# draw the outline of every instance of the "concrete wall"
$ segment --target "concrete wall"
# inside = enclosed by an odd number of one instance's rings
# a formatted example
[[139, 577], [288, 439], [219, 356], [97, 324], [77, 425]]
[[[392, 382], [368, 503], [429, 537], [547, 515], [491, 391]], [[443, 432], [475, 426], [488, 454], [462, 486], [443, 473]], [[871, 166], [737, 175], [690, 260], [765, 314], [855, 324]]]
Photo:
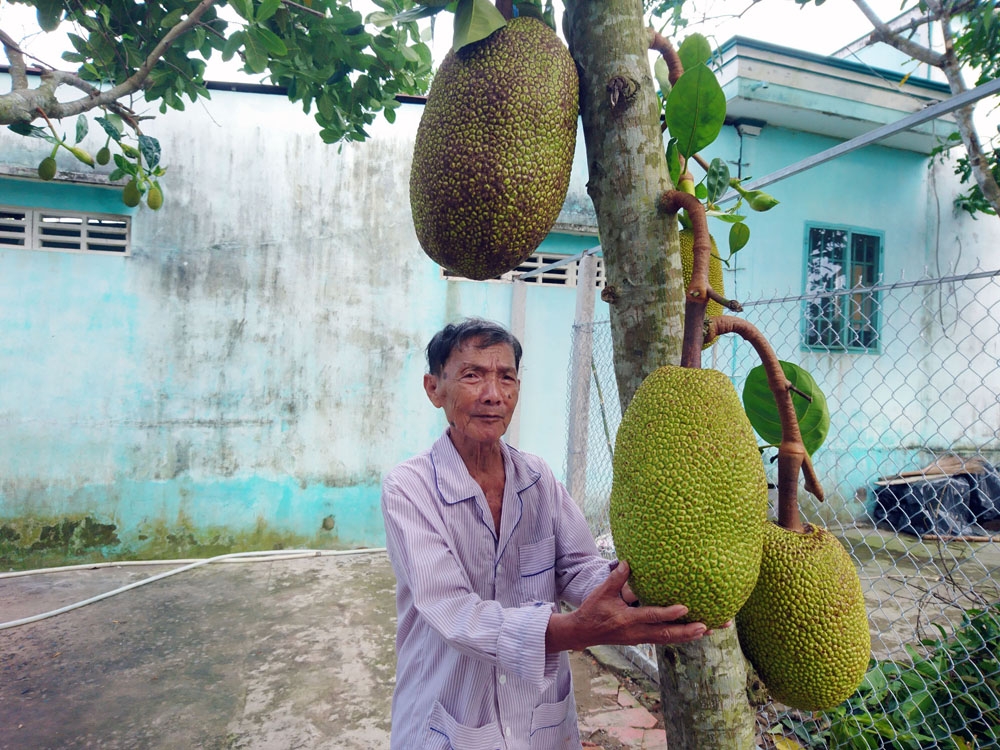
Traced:
[[[0, 177], [0, 203], [132, 214], [132, 255], [123, 257], [0, 249], [0, 553], [6, 562], [77, 552], [146, 556], [297, 545], [316, 547], [378, 546], [385, 540], [379, 507], [380, 479], [392, 465], [431, 443], [445, 425], [422, 391], [423, 346], [444, 323], [473, 314], [511, 323], [511, 284], [446, 281], [416, 242], [408, 209], [409, 161], [421, 106], [404, 104], [394, 125], [379, 121], [367, 143], [328, 147], [320, 141], [315, 124], [281, 96], [216, 91], [210, 102], [155, 118], [147, 127], [163, 146], [165, 203], [160, 211], [124, 208], [118, 190]], [[566, 377], [575, 289], [531, 285], [527, 293], [520, 446], [547, 458], [558, 473], [564, 464]], [[48, 145], [3, 131], [0, 144], [8, 174], [29, 172], [48, 153]], [[542, 250], [574, 252], [596, 244], [592, 237], [555, 236]], [[104, 140], [90, 136], [87, 143], [95, 152]], [[60, 169], [79, 168], [60, 154]]]

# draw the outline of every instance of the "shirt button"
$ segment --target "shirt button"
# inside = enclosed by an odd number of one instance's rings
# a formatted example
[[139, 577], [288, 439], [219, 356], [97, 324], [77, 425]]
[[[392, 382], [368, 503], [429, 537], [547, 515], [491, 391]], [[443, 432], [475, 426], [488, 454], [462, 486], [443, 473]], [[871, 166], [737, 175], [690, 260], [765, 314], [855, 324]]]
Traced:
[[500, 675], [499, 679], [499, 683], [502, 685], [506, 683], [507, 679], [505, 675]]
[[505, 728], [505, 735], [509, 737], [512, 733], [511, 726], [510, 728], [509, 726]]
[[496, 570], [498, 574], [503, 572], [503, 569], [502, 565], [497, 565], [497, 566]]

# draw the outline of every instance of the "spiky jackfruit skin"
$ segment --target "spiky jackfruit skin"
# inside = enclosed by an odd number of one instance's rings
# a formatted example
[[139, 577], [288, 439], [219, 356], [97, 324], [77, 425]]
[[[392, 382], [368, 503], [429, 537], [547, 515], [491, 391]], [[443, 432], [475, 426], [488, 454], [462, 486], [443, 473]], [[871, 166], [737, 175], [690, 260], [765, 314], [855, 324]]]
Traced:
[[736, 619], [741, 647], [774, 698], [792, 708], [814, 711], [835, 707], [852, 695], [863, 680], [868, 667], [871, 647], [869, 624], [860, 581], [853, 561], [835, 536], [823, 528], [808, 525], [806, 533], [793, 532], [768, 521], [764, 529], [764, 553], [757, 585]]
[[[685, 293], [693, 274], [693, 256], [694, 234], [691, 229], [682, 229], [679, 233]], [[725, 295], [722, 265], [714, 237], [710, 236], [712, 253], [709, 262], [709, 274], [708, 278], [710, 286], [721, 296]], [[724, 309], [721, 304], [713, 300], [709, 300], [706, 305], [705, 312], [706, 317], [714, 317], [724, 314]], [[705, 341], [703, 349], [708, 348], [712, 343], [714, 339]]]
[[684, 621], [700, 621], [716, 628], [732, 620], [755, 586], [762, 553], [762, 530], [766, 518], [767, 481], [753, 431], [730, 380], [719, 371], [664, 366], [651, 373], [642, 383], [623, 416], [616, 438], [613, 485], [610, 501], [610, 523], [616, 552], [631, 568], [630, 585], [643, 604], [661, 605], [684, 604], [690, 609]]
[[410, 202], [416, 234], [424, 252], [438, 264], [459, 275], [474, 279], [493, 278], [517, 267], [534, 252], [555, 223], [567, 193], [576, 141], [579, 87], [575, 64], [564, 44], [546, 24], [532, 17], [517, 17], [485, 39], [447, 54], [434, 78], [418, 128], [410, 176]]

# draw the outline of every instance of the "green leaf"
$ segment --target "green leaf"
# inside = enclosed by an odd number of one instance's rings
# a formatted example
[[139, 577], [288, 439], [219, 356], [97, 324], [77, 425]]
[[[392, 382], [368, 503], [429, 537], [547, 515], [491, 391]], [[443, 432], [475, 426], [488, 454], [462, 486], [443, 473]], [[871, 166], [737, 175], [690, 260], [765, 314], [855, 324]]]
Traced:
[[245, 66], [253, 73], [262, 73], [267, 69], [268, 61], [268, 57], [267, 50], [262, 39], [255, 33], [258, 29], [250, 28], [246, 31], [244, 52], [245, 54]]
[[256, 21], [259, 23], [271, 18], [281, 6], [282, 4], [281, 0], [262, 0], [261, 4], [257, 9], [255, 16]]
[[681, 173], [680, 160], [677, 145], [676, 138], [670, 138], [666, 151], [666, 156], [670, 178], [673, 184], [677, 186]]
[[711, 46], [706, 37], [700, 34], [696, 33], [685, 38], [678, 49], [678, 55], [685, 71], [692, 69], [702, 64], [707, 64], [712, 58], [713, 54]]
[[444, 6], [418, 6], [397, 14], [393, 18], [394, 22], [398, 24], [411, 22], [435, 15], [445, 9]]
[[[800, 367], [781, 360], [780, 364], [787, 380], [797, 389], [811, 398], [811, 402], [793, 392], [792, 399], [806, 451], [811, 455], [823, 444], [829, 429], [830, 416], [825, 396], [809, 373]], [[779, 445], [782, 437], [780, 421], [774, 396], [770, 389], [764, 367], [760, 365], [751, 370], [744, 385], [743, 400], [745, 410], [755, 431], [768, 445]]]
[[184, 8], [177, 8], [167, 14], [160, 20], [160, 27], [166, 29], [171, 28], [181, 21], [184, 14]]
[[77, 117], [75, 129], [75, 143], [80, 143], [86, 136], [89, 131], [89, 121], [85, 115], [82, 114]]
[[154, 168], [159, 162], [161, 154], [161, 149], [158, 139], [144, 135], [140, 135], [138, 138], [139, 149], [148, 168]]
[[714, 141], [720, 132], [725, 120], [726, 110], [725, 96], [716, 78], [706, 65], [701, 64], [685, 72], [678, 80], [671, 92], [665, 107], [665, 117], [671, 136], [677, 138], [679, 151], [684, 158], [689, 158]]
[[486, 38], [507, 24], [503, 16], [490, 0], [460, 0], [456, 11], [454, 23], [454, 35], [452, 49], [456, 52], [463, 47]]
[[708, 192], [708, 200], [714, 203], [729, 189], [730, 173], [729, 169], [724, 160], [715, 157], [710, 164], [706, 177], [706, 185]]
[[730, 254], [734, 254], [747, 245], [750, 235], [750, 228], [743, 222], [732, 224], [729, 234], [729, 248]]
[[44, 128], [23, 122], [19, 122], [8, 125], [8, 129], [17, 134], [22, 136], [31, 137], [45, 138], [48, 134]]
[[118, 115], [110, 114], [106, 116], [99, 116], [95, 117], [95, 121], [102, 127], [107, 135], [117, 142], [121, 139], [122, 129], [123, 125], [121, 119]]
[[257, 38], [264, 46], [271, 55], [279, 56], [283, 56], [287, 54], [288, 50], [286, 45], [282, 39], [269, 29], [263, 26], [254, 26], [249, 29], [249, 34]]
[[254, 15], [252, 0], [228, 0], [228, 4], [243, 18], [248, 21], [253, 21]]
[[373, 25], [379, 28], [385, 28], [393, 25], [395, 21], [395, 17], [388, 13], [381, 11], [377, 11], [369, 14], [365, 19], [365, 23]]
[[672, 87], [669, 78], [669, 70], [667, 65], [661, 55], [655, 59], [653, 69], [654, 75], [662, 95], [666, 99], [670, 92]]
[[222, 57], [223, 61], [229, 61], [235, 54], [243, 44], [245, 37], [245, 31], [239, 30], [233, 33], [226, 42], [222, 51]]
[[41, 29], [46, 32], [54, 31], [59, 25], [61, 21], [63, 13], [63, 5], [61, 0], [37, 0], [36, 4], [36, 19]]

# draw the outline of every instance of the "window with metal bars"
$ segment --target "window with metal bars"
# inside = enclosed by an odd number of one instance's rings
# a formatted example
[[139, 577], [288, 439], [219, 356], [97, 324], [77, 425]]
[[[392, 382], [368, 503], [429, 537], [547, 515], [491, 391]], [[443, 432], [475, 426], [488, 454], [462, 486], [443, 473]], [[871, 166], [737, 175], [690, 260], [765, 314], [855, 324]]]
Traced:
[[0, 205], [0, 248], [19, 248], [33, 250], [124, 255], [130, 255], [130, 217], [121, 215], [26, 208]]
[[[577, 286], [579, 259], [564, 263], [569, 256], [537, 253], [530, 256], [515, 269], [502, 275], [485, 281], [495, 281], [510, 282], [517, 279], [519, 275], [545, 268], [541, 273], [522, 279], [526, 283], [554, 286]], [[596, 288], [603, 288], [605, 284], [605, 269], [602, 257], [596, 257]], [[442, 268], [441, 273], [443, 278], [453, 281], [471, 281]]]
[[807, 257], [804, 310], [804, 343], [807, 348], [823, 351], [842, 351], [873, 352], [879, 349], [879, 294], [869, 290], [878, 282], [883, 256], [883, 236], [879, 233], [836, 227], [812, 225], [807, 227]]

